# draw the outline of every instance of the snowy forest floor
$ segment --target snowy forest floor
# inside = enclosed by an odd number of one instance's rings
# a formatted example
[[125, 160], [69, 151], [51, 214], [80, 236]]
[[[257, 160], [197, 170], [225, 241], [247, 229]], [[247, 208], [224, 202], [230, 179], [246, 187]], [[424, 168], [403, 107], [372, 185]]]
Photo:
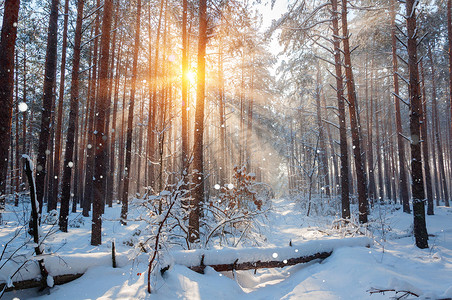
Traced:
[[[120, 205], [116, 204], [111, 208], [106, 208], [103, 224], [103, 244], [98, 247], [90, 246], [91, 219], [81, 217], [81, 213], [71, 214], [69, 233], [63, 233], [56, 230], [46, 238], [46, 252], [54, 252], [77, 265], [73, 272], [86, 272], [81, 278], [40, 293], [35, 289], [7, 292], [2, 299], [295, 299], [389, 299], [395, 292], [370, 295], [368, 291], [372, 288], [407, 290], [422, 296], [418, 298], [411, 296], [407, 299], [434, 299], [452, 297], [452, 208], [436, 207], [434, 216], [427, 216], [427, 226], [429, 234], [429, 249], [421, 250], [415, 246], [412, 234], [412, 216], [402, 212], [400, 208], [390, 205], [374, 207], [367, 229], [350, 226], [340, 229], [333, 228], [335, 216], [318, 216], [306, 217], [306, 212], [295, 202], [286, 198], [273, 200], [272, 208], [262, 229], [267, 239], [264, 247], [288, 246], [290, 241], [295, 244], [310, 240], [345, 237], [363, 232], [375, 241], [371, 248], [361, 247], [345, 247], [335, 250], [331, 256], [323, 260], [281, 268], [219, 273], [208, 267], [203, 276], [183, 266], [175, 265], [153, 284], [153, 294], [149, 295], [146, 290], [147, 253], [132, 261], [134, 250], [125, 244], [141, 225], [137, 222], [131, 222], [126, 226], [121, 226], [118, 220]], [[4, 218], [6, 225], [1, 226], [0, 237], [3, 252], [4, 245], [14, 233], [19, 223], [29, 212], [8, 206]], [[118, 268], [111, 268], [111, 242], [115, 238], [118, 257]], [[12, 249], [29, 238], [23, 231], [12, 245], [7, 246]], [[0, 281], [5, 280], [12, 270], [4, 267], [0, 272]], [[44, 225], [44, 233], [50, 232], [52, 225]], [[23, 272], [32, 272], [34, 265]], [[32, 251], [32, 247], [27, 245], [27, 252]], [[63, 268], [66, 263], [59, 263]]]

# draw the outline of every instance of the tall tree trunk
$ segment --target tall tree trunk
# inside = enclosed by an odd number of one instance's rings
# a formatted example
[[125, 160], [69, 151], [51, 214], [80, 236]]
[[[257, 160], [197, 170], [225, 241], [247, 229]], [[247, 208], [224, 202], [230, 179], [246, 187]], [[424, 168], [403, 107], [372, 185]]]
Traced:
[[[47, 166], [46, 169], [48, 171], [46, 175], [45, 184], [44, 203], [47, 203], [47, 212], [49, 212], [49, 208], [53, 208], [56, 200], [52, 199], [53, 193], [52, 195], [54, 180], [53, 168], [54, 158], [54, 148], [55, 126], [55, 105], [56, 99], [54, 94], [52, 101], [52, 105], [51, 112], [52, 112], [51, 121], [49, 128], [50, 128], [50, 136], [48, 144], [49, 149], [48, 150]], [[56, 89], [56, 81], [55, 83], [55, 87]], [[56, 93], [55, 89], [54, 93]]]
[[418, 67], [417, 44], [415, 4], [419, 3], [415, 0], [406, 0], [406, 7], [407, 32], [408, 40], [407, 46], [408, 54], [409, 87], [410, 107], [411, 160], [412, 188], [413, 204], [414, 226], [414, 234], [417, 247], [423, 249], [428, 247], [428, 237], [425, 218], [425, 209], [424, 198], [425, 200], [423, 181], [420, 136], [421, 105]]
[[376, 152], [377, 166], [378, 188], [378, 199], [380, 203], [384, 203], [384, 194], [383, 175], [381, 147], [380, 137], [381, 139], [380, 130], [380, 125], [381, 121], [379, 117], [381, 108], [378, 105], [378, 95], [375, 94], [375, 116], [376, 138]]
[[82, 184], [79, 182], [79, 178], [81, 178], [79, 170], [79, 163], [78, 165], [79, 157], [79, 139], [78, 134], [80, 130], [79, 129], [79, 114], [77, 114], [75, 124], [75, 133], [74, 131], [75, 137], [74, 147], [73, 160], [73, 166], [75, 166], [74, 170], [72, 171], [73, 173], [73, 181], [72, 196], [73, 194], [72, 201], [72, 213], [76, 213], [77, 211], [77, 204], [79, 200], [79, 186]]
[[188, 129], [188, 110], [189, 106], [188, 99], [188, 88], [189, 84], [188, 71], [188, 54], [189, 50], [187, 28], [188, 0], [183, 0], [182, 23], [182, 128], [181, 132], [182, 136], [182, 176], [184, 183], [183, 189], [188, 190], [188, 182], [186, 182], [188, 173], [189, 161]]
[[220, 158], [219, 156], [220, 164], [220, 186], [223, 186], [225, 182], [227, 174], [226, 151], [226, 129], [225, 106], [225, 94], [224, 87], [223, 54], [223, 50], [222, 37], [220, 33], [219, 40], [219, 60], [218, 65], [219, 63], [219, 117], [220, 125], [219, 129], [220, 133]]
[[136, 186], [136, 194], [140, 196], [141, 185], [142, 187], [141, 180], [141, 173], [142, 154], [143, 136], [143, 132], [144, 112], [144, 101], [142, 97], [141, 98], [139, 120], [140, 123], [139, 128], [139, 137], [137, 154], [137, 172], [136, 170], [137, 175]]
[[342, 65], [340, 53], [341, 53], [340, 46], [339, 23], [339, 16], [337, 0], [331, 0], [332, 8], [331, 7], [333, 31], [333, 41], [335, 64], [336, 90], [336, 98], [337, 96], [339, 114], [338, 116], [339, 120], [340, 142], [340, 158], [341, 164], [340, 168], [341, 186], [341, 215], [343, 219], [350, 218], [350, 208], [349, 185], [349, 169], [347, 141], [345, 109], [343, 90], [344, 86], [341, 65]]
[[[391, 175], [390, 158], [390, 146], [391, 142], [390, 138], [392, 133], [392, 126], [390, 118], [386, 118], [385, 123], [384, 121], [385, 139], [385, 146], [383, 150], [384, 156], [383, 154], [384, 158], [383, 164], [384, 162], [385, 176], [385, 184], [386, 196], [387, 198], [391, 203], [392, 199]], [[383, 99], [390, 99], [389, 95], [386, 96], [386, 92]], [[384, 115], [389, 115], [389, 110], [388, 108], [388, 112]], [[390, 103], [385, 104], [389, 107]]]
[[115, 63], [115, 56], [117, 33], [117, 28], [119, 12], [116, 10], [119, 6], [119, 1], [115, 1], [112, 5], [113, 9], [114, 20], [112, 32], [113, 32], [113, 36], [111, 44], [110, 65], [109, 69], [108, 82], [108, 98], [106, 110], [106, 116], [105, 133], [107, 136], [107, 141], [105, 154], [106, 170], [107, 174], [104, 180], [105, 182], [104, 204], [102, 207], [102, 215], [105, 211], [105, 205], [112, 206], [112, 201], [114, 185], [113, 179], [112, 168], [111, 164], [112, 160], [110, 157], [111, 150], [112, 136], [115, 135], [115, 128], [110, 126], [110, 121], [112, 113], [111, 101], [113, 90], [113, 75]]
[[330, 145], [331, 150], [332, 164], [334, 176], [331, 177], [332, 179], [330, 186], [332, 187], [331, 189], [331, 193], [335, 195], [337, 194], [336, 187], [339, 183], [340, 182], [339, 177], [339, 170], [337, 158], [336, 156], [335, 143], [333, 140], [328, 119], [326, 100], [325, 94], [326, 93], [322, 92], [322, 103], [323, 109], [325, 112], [325, 117], [327, 121], [326, 128], [328, 137], [328, 141]]
[[63, 108], [65, 85], [66, 57], [67, 38], [69, 9], [69, 0], [65, 0], [64, 16], [63, 35], [61, 61], [60, 77], [60, 81], [58, 103], [58, 107], [57, 126], [55, 134], [55, 141], [54, 168], [53, 173], [55, 177], [50, 179], [54, 181], [53, 186], [52, 197], [53, 201], [53, 205], [52, 209], [56, 209], [57, 204], [58, 200], [58, 194], [60, 179], [60, 170], [61, 150], [62, 146], [61, 141], [63, 117]]
[[75, 33], [74, 50], [72, 62], [71, 85], [70, 110], [68, 130], [66, 140], [65, 153], [63, 169], [62, 192], [59, 221], [60, 231], [67, 232], [70, 195], [71, 193], [71, 180], [72, 170], [75, 166], [78, 169], [73, 159], [74, 149], [74, 145], [76, 137], [75, 133], [77, 124], [79, 95], [79, 77], [80, 59], [81, 47], [82, 27], [84, 0], [77, 0], [77, 17]]
[[[22, 128], [22, 150], [23, 154], [26, 154], [28, 149], [27, 144], [27, 125], [28, 113], [28, 109], [27, 109], [22, 112], [22, 119], [23, 123]], [[27, 103], [27, 73], [26, 64], [27, 60], [26, 51], [26, 45], [24, 42], [23, 56], [24, 54], [23, 61], [23, 95], [22, 101], [23, 103]]]
[[[255, 71], [253, 65], [254, 67], [254, 56], [252, 56], [251, 63], [252, 67], [251, 68], [250, 84], [248, 100], [247, 117], [246, 140], [246, 153], [247, 171], [251, 173], [252, 162], [251, 164], [252, 156], [251, 152], [253, 147], [252, 142], [252, 138], [253, 116], [253, 110], [255, 93], [254, 88], [254, 75]], [[326, 180], [328, 180], [328, 170], [326, 173]], [[329, 192], [329, 182], [327, 186]]]
[[369, 97], [368, 86], [367, 73], [367, 69], [366, 72], [365, 78], [366, 84], [366, 95], [367, 129], [367, 151], [368, 157], [367, 161], [368, 165], [369, 193], [369, 196], [372, 207], [376, 198], [375, 170], [374, 165], [373, 142], [373, 116], [374, 112], [373, 87], [373, 61], [372, 59], [370, 75], [371, 79], [370, 88], [370, 99]]
[[433, 112], [435, 116], [434, 128], [435, 140], [437, 147], [438, 153], [438, 157], [439, 171], [443, 193], [444, 198], [445, 206], [449, 207], [449, 197], [445, 169], [444, 162], [444, 158], [440, 134], [440, 122], [437, 104], [436, 83], [436, 71], [434, 67], [435, 65], [431, 49], [431, 45], [429, 43], [428, 48], [428, 55], [430, 60], [431, 66], [432, 93], [432, 100]]
[[45, 180], [47, 156], [50, 152], [48, 148], [50, 133], [50, 128], [52, 112], [57, 64], [57, 42], [58, 20], [58, 10], [59, 0], [52, 0], [48, 31], [44, 80], [42, 113], [38, 149], [36, 180], [37, 199], [39, 204], [39, 212], [41, 215], [45, 186]]
[[0, 208], [4, 207], [5, 199], [7, 174], [8, 156], [12, 117], [14, 78], [14, 64], [15, 44], [17, 33], [17, 25], [20, 0], [6, 0], [4, 4], [4, 10], [0, 44], [0, 83], [0, 111]]
[[[449, 50], [448, 48], [449, 66], [449, 95], [450, 117], [449, 140], [449, 149], [452, 149], [452, 0], [448, 0], [447, 3], [447, 19], [448, 27], [447, 25], [448, 31], [448, 42]], [[449, 151], [450, 172], [452, 173], [452, 151]]]
[[395, 4], [395, 0], [391, 0], [391, 26], [392, 48], [393, 81], [394, 89], [394, 99], [395, 111], [397, 134], [398, 157], [399, 163], [399, 179], [400, 195], [404, 213], [410, 213], [409, 195], [407, 177], [405, 166], [405, 153], [404, 142], [402, 132], [401, 118], [400, 107], [400, 100], [398, 99], [399, 93], [399, 85], [397, 71], [398, 73], [398, 66], [397, 49], [395, 17], [396, 13]]
[[203, 154], [204, 113], [205, 89], [205, 61], [207, 38], [207, 0], [199, 0], [199, 26], [198, 49], [197, 85], [197, 92], [194, 137], [194, 145], [193, 152], [194, 156], [193, 163], [193, 181], [194, 185], [193, 192], [193, 199], [191, 204], [191, 208], [189, 216], [189, 242], [193, 243], [199, 240], [199, 228], [200, 206], [204, 199], [204, 177]]
[[113, 4], [112, 0], [105, 0], [102, 25], [101, 50], [99, 65], [99, 91], [96, 103], [95, 134], [95, 143], [93, 147], [96, 153], [95, 158], [93, 192], [93, 203], [92, 226], [91, 244], [95, 246], [101, 244], [101, 235], [102, 223], [101, 214], [104, 203], [105, 180], [107, 175], [106, 168], [107, 161], [105, 159], [108, 141], [108, 136], [105, 131], [106, 119], [106, 112], [108, 104], [108, 84], [110, 44], [110, 39]]
[[156, 113], [157, 105], [158, 71], [159, 49], [161, 25], [162, 16], [166, 0], [161, 0], [160, 5], [157, 33], [155, 45], [155, 50], [154, 67], [152, 76], [150, 82], [152, 93], [149, 105], [149, 120], [147, 138], [148, 136], [148, 159], [147, 157], [148, 165], [148, 178], [149, 182], [148, 185], [153, 188], [155, 188], [155, 171], [154, 167], [155, 153], [155, 145], [156, 125], [157, 111]]
[[132, 138], [133, 128], [134, 106], [135, 97], [136, 89], [137, 73], [137, 69], [140, 40], [140, 31], [141, 9], [141, 0], [137, 0], [137, 15], [135, 33], [135, 42], [133, 56], [132, 74], [131, 83], [131, 92], [128, 110], [128, 119], [127, 130], [126, 145], [125, 172], [123, 192], [122, 197], [121, 220], [121, 224], [126, 224], [126, 222], [128, 211], [128, 199], [129, 183], [131, 175], [131, 166]]
[[[97, 74], [98, 58], [98, 43], [100, 20], [99, 12], [96, 12], [96, 16], [93, 42], [94, 46], [92, 62], [92, 71], [89, 82], [88, 94], [89, 102], [89, 109], [87, 137], [87, 146], [85, 164], [85, 188], [83, 202], [83, 210], [82, 215], [88, 218], [93, 198], [93, 189], [94, 167], [95, 151], [94, 130], [96, 103]], [[96, 9], [100, 9], [100, 0], [96, 0]]]
[[[156, 179], [157, 183], [156, 192], [159, 193], [163, 190], [163, 173], [165, 160], [164, 159], [164, 145], [166, 133], [166, 122], [168, 102], [168, 60], [164, 60], [161, 67], [162, 71], [160, 92], [160, 98], [158, 110], [159, 110], [159, 115], [158, 122], [156, 126], [157, 140], [157, 145], [159, 165], [158, 175]], [[167, 51], [167, 47], [168, 25], [167, 27], [168, 19], [167, 15], [168, 13], [168, 1], [165, 1], [164, 15], [163, 34], [163, 50], [165, 54]], [[160, 199], [159, 203], [158, 212], [161, 213], [162, 211], [162, 202]]]
[[77, 171], [80, 184], [77, 185], [77, 190], [74, 191], [77, 196], [78, 203], [80, 204], [80, 208], [83, 208], [83, 193], [85, 184], [84, 180], [85, 162], [86, 139], [87, 135], [88, 121], [89, 103], [89, 99], [86, 99], [85, 105], [82, 106], [82, 111], [79, 115], [82, 117], [82, 121], [80, 123], [80, 132], [83, 132], [80, 137], [78, 147], [77, 145], [78, 153], [78, 160]]
[[431, 175], [429, 157], [428, 137], [427, 130], [428, 121], [427, 118], [427, 101], [425, 89], [425, 83], [423, 62], [421, 61], [421, 65], [420, 67], [421, 71], [422, 103], [421, 110], [422, 116], [421, 131], [422, 149], [424, 170], [426, 193], [427, 191], [427, 215], [433, 215], [434, 213], [433, 195]]
[[362, 157], [360, 135], [358, 125], [358, 121], [357, 100], [353, 75], [351, 61], [351, 56], [349, 44], [349, 36], [347, 20], [347, 0], [343, 0], [342, 5], [342, 22], [343, 42], [346, 80], [348, 96], [350, 120], [352, 135], [353, 149], [356, 173], [358, 179], [357, 181], [357, 185], [359, 209], [359, 223], [367, 223], [368, 206], [367, 191], [367, 182]]
[[122, 50], [122, 36], [119, 43], [118, 52], [116, 63], [115, 85], [114, 94], [113, 114], [112, 119], [112, 131], [110, 143], [110, 159], [109, 168], [110, 166], [109, 172], [108, 179], [110, 183], [108, 192], [109, 196], [107, 199], [107, 203], [109, 207], [112, 207], [113, 202], [115, 183], [114, 185], [115, 179], [114, 174], [116, 169], [115, 160], [116, 146], [115, 148], [116, 140], [116, 136], [118, 131], [116, 122], [118, 111], [119, 92], [120, 78], [121, 67], [120, 66]]
[[329, 173], [328, 170], [328, 159], [327, 150], [325, 145], [325, 141], [324, 126], [322, 119], [321, 106], [321, 84], [322, 86], [320, 75], [320, 67], [318, 64], [317, 79], [317, 83], [315, 96], [316, 100], [316, 107], [317, 123], [319, 134], [319, 144], [320, 148], [319, 159], [319, 169], [321, 180], [321, 191], [325, 190], [325, 193], [329, 198], [330, 194]]
[[20, 177], [20, 161], [19, 156], [20, 158], [19, 137], [19, 109], [18, 102], [19, 104], [18, 89], [19, 83], [18, 76], [19, 72], [18, 71], [18, 52], [16, 49], [15, 54], [16, 52], [15, 75], [15, 101], [16, 99], [15, 112], [16, 110], [15, 117], [15, 165], [14, 174], [15, 182], [14, 205], [17, 207], [19, 203], [19, 197]]
[[127, 65], [129, 61], [129, 56], [127, 55], [125, 60], [126, 64], [124, 72], [124, 84], [123, 88], [122, 111], [122, 115], [120, 135], [119, 146], [118, 169], [118, 202], [122, 199], [124, 183], [124, 163], [125, 141], [124, 143], [125, 135], [125, 117], [126, 97], [127, 83], [128, 69]]

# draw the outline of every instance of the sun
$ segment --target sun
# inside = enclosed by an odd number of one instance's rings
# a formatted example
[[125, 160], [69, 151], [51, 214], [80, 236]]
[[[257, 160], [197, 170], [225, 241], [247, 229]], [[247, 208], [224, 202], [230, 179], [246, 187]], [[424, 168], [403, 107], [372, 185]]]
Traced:
[[186, 73], [186, 77], [188, 81], [189, 81], [191, 85], [192, 84], [196, 83], [196, 73], [194, 71], [190, 70]]

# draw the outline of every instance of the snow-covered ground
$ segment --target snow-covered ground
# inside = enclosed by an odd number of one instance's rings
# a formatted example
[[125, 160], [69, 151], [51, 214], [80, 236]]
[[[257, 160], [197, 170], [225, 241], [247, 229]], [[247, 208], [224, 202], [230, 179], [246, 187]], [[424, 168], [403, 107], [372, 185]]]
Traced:
[[[287, 199], [275, 199], [267, 221], [261, 225], [266, 238], [265, 247], [288, 247], [290, 242], [296, 246], [315, 239], [333, 239], [357, 236], [362, 232], [375, 241], [371, 247], [338, 247], [328, 259], [277, 269], [265, 269], [219, 273], [208, 267], [202, 276], [184, 266], [176, 264], [160, 278], [155, 279], [152, 295], [147, 294], [147, 264], [148, 254], [142, 254], [136, 258], [135, 251], [127, 244], [142, 225], [137, 222], [129, 222], [127, 226], [122, 226], [118, 220], [120, 206], [116, 205], [112, 208], [106, 208], [103, 224], [103, 244], [97, 248], [90, 245], [90, 219], [82, 217], [80, 213], [71, 214], [69, 233], [62, 233], [56, 230], [46, 238], [45, 250], [59, 254], [47, 258], [50, 275], [57, 275], [70, 265], [75, 272], [86, 272], [81, 278], [66, 284], [54, 287], [39, 294], [36, 289], [9, 292], [4, 295], [5, 299], [243, 299], [389, 299], [394, 292], [370, 295], [368, 291], [372, 288], [408, 290], [419, 295], [421, 299], [434, 299], [452, 297], [452, 208], [437, 207], [434, 216], [427, 216], [427, 225], [430, 236], [429, 249], [421, 250], [416, 247], [412, 235], [412, 215], [405, 214], [392, 206], [374, 207], [368, 230], [350, 225], [345, 229], [337, 229], [334, 225], [334, 217], [306, 216], [297, 204]], [[8, 224], [1, 226], [0, 237], [2, 249], [17, 228], [17, 220], [25, 217], [29, 213], [17, 210], [3, 215]], [[118, 255], [118, 268], [111, 268], [111, 243], [114, 239]], [[37, 271], [34, 261], [21, 275], [23, 279]], [[22, 233], [8, 249], [12, 249], [29, 238]], [[5, 267], [0, 270], [0, 281], [5, 280], [12, 270]], [[50, 232], [52, 225], [44, 225], [44, 233]], [[33, 251], [31, 245], [23, 248], [28, 252]], [[408, 299], [417, 299], [414, 295]]]

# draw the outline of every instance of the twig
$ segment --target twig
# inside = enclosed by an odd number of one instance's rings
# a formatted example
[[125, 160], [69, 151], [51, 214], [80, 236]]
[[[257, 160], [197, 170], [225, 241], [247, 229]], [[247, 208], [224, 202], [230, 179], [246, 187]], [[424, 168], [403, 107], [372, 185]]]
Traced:
[[[419, 297], [419, 295], [413, 292], [406, 290], [385, 289], [380, 289], [372, 288], [371, 289], [367, 291], [372, 295], [372, 294], [379, 293], [383, 294], [386, 292], [394, 292], [397, 294], [392, 298], [397, 299], [401, 299], [405, 298], [410, 295], [417, 297]], [[397, 295], [398, 293], [402, 293], [402, 295], [398, 296]]]
[[147, 283], [148, 287], [148, 291], [149, 295], [151, 293], [150, 278], [152, 269], [152, 265], [156, 257], [157, 253], [160, 235], [163, 228], [163, 226], [170, 214], [172, 208], [176, 202], [177, 199], [179, 195], [179, 192], [177, 192], [173, 202], [171, 204], [164, 218], [160, 224], [156, 236], [156, 237], [153, 256], [149, 263], [148, 272], [148, 281]]

